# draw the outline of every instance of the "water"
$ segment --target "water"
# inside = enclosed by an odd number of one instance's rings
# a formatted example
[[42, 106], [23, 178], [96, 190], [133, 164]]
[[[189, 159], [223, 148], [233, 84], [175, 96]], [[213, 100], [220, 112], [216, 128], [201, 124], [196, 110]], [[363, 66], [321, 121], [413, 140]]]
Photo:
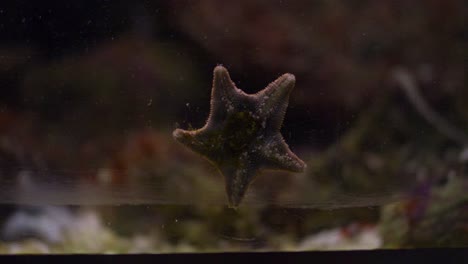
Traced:
[[[467, 121], [466, 34], [464, 2], [460, 0], [404, 3], [331, 1], [244, 1], [228, 3], [216, 1], [150, 3], [142, 1], [127, 3], [95, 1], [85, 3], [21, 2], [0, 5], [0, 217], [0, 253], [203, 252], [397, 248], [467, 246]], [[291, 92], [280, 132], [288, 146], [307, 166], [304, 172], [265, 170], [255, 177], [237, 209], [229, 208], [224, 177], [213, 163], [173, 139], [172, 132], [177, 128], [191, 130], [203, 127], [210, 113], [213, 70], [219, 63], [226, 67], [234, 84], [245, 93], [255, 94], [284, 73], [295, 75], [295, 87]], [[233, 135], [249, 135], [250, 123], [240, 123], [230, 129]], [[275, 166], [256, 158], [242, 168], [249, 170], [259, 164]], [[225, 107], [249, 110], [240, 117], [254, 110], [236, 101]], [[213, 156], [229, 160], [230, 154], [222, 151]], [[232, 150], [242, 149], [242, 144], [233, 146], [226, 144]], [[239, 169], [228, 162], [222, 168]], [[270, 124], [259, 122], [260, 127], [275, 127]], [[243, 154], [233, 151], [232, 158]]]
[[[86, 183], [70, 180], [69, 175], [62, 175], [58, 178], [50, 178], [45, 182], [13, 183], [6, 181], [2, 182], [2, 189], [1, 204], [33, 205], [153, 205], [165, 205], [169, 204], [192, 205], [210, 205], [223, 206], [228, 204], [223, 191], [224, 185], [219, 178], [213, 189], [202, 189], [198, 186], [191, 186], [190, 192], [183, 195], [179, 195], [186, 191], [183, 186], [168, 186], [160, 182], [140, 182], [121, 186], [116, 185], [93, 183]], [[374, 206], [406, 199], [404, 193], [400, 191], [359, 194], [360, 193], [347, 193], [343, 191], [332, 191], [326, 196], [316, 196], [297, 193], [293, 194], [287, 193], [280, 197], [262, 196], [262, 191], [274, 192], [275, 190], [269, 190], [265, 187], [254, 184], [243, 202], [243, 206], [264, 206], [272, 204], [283, 207], [300, 208], [321, 208], [330, 209], [337, 208]], [[309, 186], [308, 191], [315, 190], [314, 186]]]

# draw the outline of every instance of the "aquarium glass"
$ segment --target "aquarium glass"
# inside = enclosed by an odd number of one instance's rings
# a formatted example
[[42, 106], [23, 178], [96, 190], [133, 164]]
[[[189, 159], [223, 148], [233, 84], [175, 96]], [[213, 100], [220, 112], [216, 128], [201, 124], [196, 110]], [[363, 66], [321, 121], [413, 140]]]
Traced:
[[45, 253], [146, 253], [296, 251], [420, 248], [468, 246], [468, 51], [467, 2], [462, 0], [400, 1], [293, 0], [188, 1], [3, 1], [0, 5], [0, 254]]

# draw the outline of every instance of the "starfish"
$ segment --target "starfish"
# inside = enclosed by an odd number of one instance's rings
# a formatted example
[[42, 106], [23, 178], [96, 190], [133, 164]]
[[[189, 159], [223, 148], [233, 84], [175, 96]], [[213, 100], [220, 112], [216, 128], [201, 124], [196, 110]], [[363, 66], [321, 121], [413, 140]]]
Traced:
[[247, 94], [235, 86], [229, 75], [228, 71], [222, 66], [217, 66], [214, 70], [210, 113], [206, 124], [198, 130], [189, 130], [175, 129], [172, 136], [179, 142], [210, 160], [218, 168], [225, 178], [225, 186], [230, 207], [236, 208], [242, 200], [249, 185], [260, 172], [265, 169], [282, 170], [294, 172], [303, 172], [307, 165], [291, 151], [281, 135], [280, 131], [289, 101], [289, 95], [295, 84], [295, 76], [288, 73], [282, 75], [264, 89], [254, 94]]

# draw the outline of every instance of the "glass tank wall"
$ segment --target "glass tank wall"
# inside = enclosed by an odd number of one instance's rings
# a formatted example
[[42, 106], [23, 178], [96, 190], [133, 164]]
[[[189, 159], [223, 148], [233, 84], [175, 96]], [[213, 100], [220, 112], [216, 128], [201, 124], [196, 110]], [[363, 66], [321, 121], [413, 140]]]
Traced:
[[259, 1], [95, 1], [11, 1], [0, 6], [0, 253], [130, 253], [264, 251], [295, 251], [468, 246], [468, 105], [466, 0], [398, 1]]

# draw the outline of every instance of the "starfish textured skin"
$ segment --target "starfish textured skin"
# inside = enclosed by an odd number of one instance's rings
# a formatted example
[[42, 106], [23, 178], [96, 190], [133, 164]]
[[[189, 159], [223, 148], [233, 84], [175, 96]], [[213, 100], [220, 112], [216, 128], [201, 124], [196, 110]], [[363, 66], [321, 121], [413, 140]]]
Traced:
[[216, 66], [214, 72], [210, 113], [206, 124], [198, 130], [189, 130], [175, 129], [172, 136], [179, 142], [210, 160], [221, 172], [225, 178], [225, 186], [230, 207], [237, 207], [242, 200], [249, 185], [261, 170], [283, 170], [293, 172], [303, 172], [307, 165], [291, 151], [281, 135], [280, 131], [288, 104], [290, 94], [295, 84], [295, 76], [288, 73], [282, 75], [264, 89], [254, 94], [247, 94], [237, 88], [231, 79], [227, 70], [222, 66]]

